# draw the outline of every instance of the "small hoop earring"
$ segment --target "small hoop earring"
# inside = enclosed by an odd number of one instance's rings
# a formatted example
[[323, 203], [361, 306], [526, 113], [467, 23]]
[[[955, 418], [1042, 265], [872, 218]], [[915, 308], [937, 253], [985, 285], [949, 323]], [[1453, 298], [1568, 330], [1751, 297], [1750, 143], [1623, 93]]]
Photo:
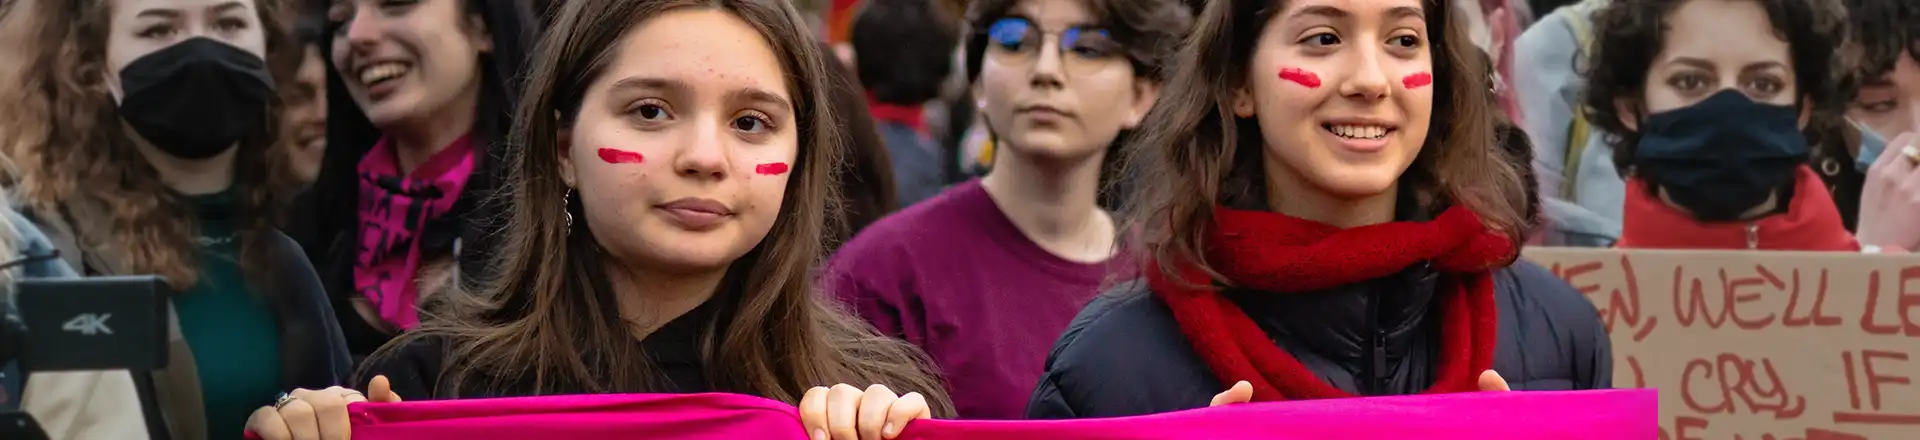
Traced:
[[570, 211], [570, 200], [574, 190], [570, 188], [563, 194], [562, 207], [566, 231], [570, 235], [573, 229], [574, 218]]

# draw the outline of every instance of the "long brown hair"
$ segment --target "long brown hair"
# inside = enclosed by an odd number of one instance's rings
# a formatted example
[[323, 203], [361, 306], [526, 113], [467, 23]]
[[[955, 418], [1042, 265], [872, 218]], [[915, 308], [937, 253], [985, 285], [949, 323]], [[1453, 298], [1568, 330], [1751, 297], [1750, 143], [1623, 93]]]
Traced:
[[[1266, 194], [1262, 155], [1265, 147], [1256, 119], [1236, 117], [1231, 111], [1235, 92], [1246, 84], [1247, 68], [1263, 27], [1286, 6], [1284, 1], [1254, 0], [1214, 0], [1207, 5], [1174, 65], [1175, 72], [1149, 115], [1141, 137], [1128, 148], [1129, 188], [1136, 191], [1129, 221], [1140, 223], [1144, 251], [1169, 275], [1174, 264], [1206, 265], [1202, 251], [1204, 231], [1212, 222], [1212, 208], [1217, 205], [1238, 205]], [[1476, 51], [1460, 26], [1451, 26], [1454, 10], [1439, 0], [1424, 0], [1426, 19], [1433, 31], [1434, 88], [1432, 127], [1420, 152], [1400, 180], [1403, 190], [1410, 190], [1425, 210], [1456, 202], [1476, 212], [1490, 228], [1517, 240], [1525, 236], [1525, 192], [1519, 169], [1496, 144], [1491, 104], [1487, 98], [1487, 69], [1474, 58]]]
[[683, 8], [708, 8], [729, 11], [760, 31], [782, 63], [797, 110], [800, 147], [778, 216], [765, 239], [729, 267], [713, 299], [720, 309], [699, 342], [709, 382], [716, 390], [749, 394], [792, 403], [813, 386], [838, 383], [881, 384], [926, 395], [938, 414], [952, 414], [941, 382], [928, 372], [923, 354], [902, 342], [881, 336], [816, 293], [813, 281], [827, 229], [841, 214], [833, 173], [844, 147], [844, 134], [836, 127], [823, 56], [800, 27], [801, 17], [783, 0], [573, 0], [564, 6], [538, 47], [509, 139], [501, 206], [508, 206], [497, 255], [471, 295], [451, 294], [443, 314], [374, 354], [388, 357], [413, 338], [438, 337], [453, 341], [436, 393], [446, 395], [475, 390], [499, 392], [512, 381], [532, 378], [533, 393], [576, 392], [633, 392], [653, 390], [655, 377], [619, 310], [605, 270], [608, 262], [583, 221], [568, 230], [566, 215], [583, 216], [559, 175], [559, 136], [581, 110], [587, 89], [617, 56], [620, 40], [642, 23], [668, 11]]
[[[0, 149], [18, 164], [6, 175], [26, 208], [50, 216], [61, 213], [63, 204], [79, 201], [104, 207], [110, 218], [107, 237], [83, 237], [82, 243], [112, 243], [127, 272], [164, 275], [176, 289], [183, 290], [197, 282], [197, 220], [185, 199], [166, 189], [154, 167], [136, 150], [135, 141], [124, 128], [109, 86], [106, 56], [115, 0], [42, 1], [34, 9], [39, 17], [28, 20], [49, 25], [37, 36], [25, 65], [45, 67], [21, 72], [19, 86], [0, 88], [0, 102], [9, 102], [10, 109], [0, 113]], [[265, 108], [264, 126], [239, 143], [233, 180], [239, 218], [236, 236], [242, 253], [236, 258], [251, 281], [272, 283], [265, 237], [295, 186], [282, 136], [285, 89]], [[280, 0], [255, 0], [255, 7], [266, 41], [266, 59], [270, 66], [285, 66], [287, 57], [298, 57], [302, 49], [288, 37]], [[290, 70], [276, 67], [273, 72], [276, 85], [293, 83]], [[274, 289], [256, 284], [256, 291], [270, 295]]]

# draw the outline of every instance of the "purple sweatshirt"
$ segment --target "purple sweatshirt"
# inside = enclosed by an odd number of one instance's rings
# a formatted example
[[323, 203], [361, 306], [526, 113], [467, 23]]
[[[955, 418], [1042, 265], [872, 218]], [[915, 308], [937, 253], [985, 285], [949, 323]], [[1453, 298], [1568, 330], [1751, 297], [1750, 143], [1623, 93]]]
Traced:
[[823, 278], [828, 290], [883, 333], [902, 338], [927, 352], [943, 375], [961, 419], [1022, 419], [1028, 399], [1043, 371], [1047, 353], [1075, 315], [1099, 290], [1108, 273], [1108, 264], [1081, 264], [1052, 255], [1021, 233], [976, 180], [963, 183], [872, 224], [835, 253]]

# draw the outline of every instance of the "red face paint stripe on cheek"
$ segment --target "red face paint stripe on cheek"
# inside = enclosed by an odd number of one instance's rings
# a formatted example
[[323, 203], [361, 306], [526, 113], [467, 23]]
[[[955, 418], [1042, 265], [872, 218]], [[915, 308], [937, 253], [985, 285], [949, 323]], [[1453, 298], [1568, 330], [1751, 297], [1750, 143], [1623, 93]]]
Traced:
[[1432, 77], [1430, 73], [1422, 72], [1406, 76], [1403, 80], [1403, 87], [1410, 89], [1426, 86], [1432, 84]]
[[627, 151], [609, 148], [600, 148], [597, 152], [599, 157], [604, 161], [611, 164], [634, 163], [642, 163], [644, 159], [642, 155], [636, 152]]
[[1295, 82], [1309, 88], [1317, 88], [1321, 85], [1321, 81], [1316, 74], [1297, 68], [1285, 68], [1280, 71], [1278, 75], [1281, 79]]
[[765, 175], [776, 175], [786, 173], [789, 169], [788, 165], [784, 163], [767, 163], [758, 165], [755, 170], [758, 174]]

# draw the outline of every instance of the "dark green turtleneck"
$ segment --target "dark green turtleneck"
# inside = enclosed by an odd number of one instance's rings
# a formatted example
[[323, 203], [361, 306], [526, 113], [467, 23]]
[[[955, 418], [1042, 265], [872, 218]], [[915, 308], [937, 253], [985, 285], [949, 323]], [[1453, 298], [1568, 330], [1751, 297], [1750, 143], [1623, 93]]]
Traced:
[[248, 283], [237, 261], [238, 247], [234, 193], [228, 191], [210, 195], [187, 197], [196, 209], [201, 235], [195, 244], [201, 248], [197, 258], [199, 277], [196, 283], [173, 300], [182, 332], [191, 348], [202, 389], [209, 439], [243, 439], [245, 422], [253, 410], [272, 403], [282, 387], [282, 363], [278, 319], [270, 303]]

